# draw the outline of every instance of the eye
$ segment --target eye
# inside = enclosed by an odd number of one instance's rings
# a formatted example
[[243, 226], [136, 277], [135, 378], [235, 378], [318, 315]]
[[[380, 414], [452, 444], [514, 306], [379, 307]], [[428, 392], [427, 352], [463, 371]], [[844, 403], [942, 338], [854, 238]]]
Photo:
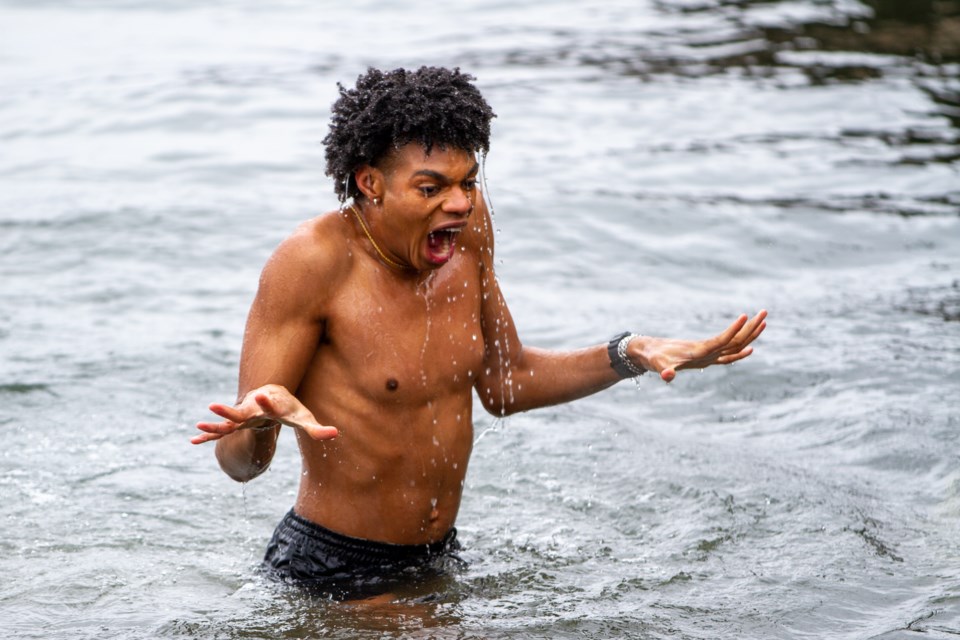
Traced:
[[418, 187], [424, 197], [431, 197], [437, 195], [439, 190], [437, 186], [433, 185], [426, 185]]
[[474, 178], [463, 182], [461, 187], [466, 191], [471, 191], [476, 188], [477, 182]]

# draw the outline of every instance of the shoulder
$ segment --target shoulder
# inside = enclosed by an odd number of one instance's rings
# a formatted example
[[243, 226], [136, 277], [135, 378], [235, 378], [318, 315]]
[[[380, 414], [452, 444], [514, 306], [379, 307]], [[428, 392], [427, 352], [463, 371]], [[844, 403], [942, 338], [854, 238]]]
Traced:
[[482, 193], [478, 189], [478, 194], [475, 209], [465, 230], [463, 240], [467, 248], [476, 253], [483, 268], [492, 268], [493, 264], [494, 241], [495, 235], [494, 221]]
[[351, 260], [346, 245], [345, 227], [338, 211], [333, 211], [303, 222], [294, 232], [279, 244], [265, 265], [261, 274], [259, 296], [273, 297], [279, 295], [288, 300], [298, 298], [297, 294], [309, 294], [315, 298], [321, 290], [319, 285], [328, 290], [349, 271]]
[[264, 276], [279, 275], [285, 276], [311, 275], [336, 269], [341, 266], [347, 256], [345, 245], [345, 231], [339, 212], [333, 211], [306, 221], [300, 224], [295, 231], [278, 245], [264, 267]]

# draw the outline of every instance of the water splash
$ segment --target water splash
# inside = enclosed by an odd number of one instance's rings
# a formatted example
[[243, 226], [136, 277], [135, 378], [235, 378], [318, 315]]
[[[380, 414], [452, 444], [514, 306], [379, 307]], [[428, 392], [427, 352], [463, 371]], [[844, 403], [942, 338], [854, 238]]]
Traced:
[[502, 417], [495, 417], [490, 426], [483, 430], [475, 439], [473, 443], [475, 447], [479, 441], [491, 432], [495, 433], [501, 431], [506, 423], [506, 418]]
[[[507, 331], [510, 327], [506, 314], [506, 302], [501, 296], [499, 303], [500, 313], [496, 321], [496, 334], [503, 337], [494, 340], [493, 346], [496, 350], [500, 385], [500, 419], [505, 418], [507, 410], [507, 405], [515, 401], [510, 354], [511, 346]], [[484, 196], [490, 215], [490, 220], [493, 225], [492, 236], [499, 235], [500, 229], [496, 226], [495, 209], [490, 194], [486, 178], [486, 165], [487, 153], [481, 153], [480, 178]], [[492, 262], [494, 257], [494, 242], [490, 242], [487, 249]], [[492, 274], [494, 281], [499, 282], [495, 270]]]
[[430, 336], [432, 307], [431, 306], [431, 284], [437, 272], [431, 271], [417, 287], [417, 292], [423, 297], [425, 306], [425, 332], [423, 342], [420, 353], [420, 375], [422, 387], [426, 388], [428, 383], [425, 366], [425, 358]]
[[495, 219], [495, 212], [488, 187], [486, 177], [486, 165], [487, 153], [483, 151], [480, 155], [480, 177], [483, 190], [483, 194], [491, 219]]

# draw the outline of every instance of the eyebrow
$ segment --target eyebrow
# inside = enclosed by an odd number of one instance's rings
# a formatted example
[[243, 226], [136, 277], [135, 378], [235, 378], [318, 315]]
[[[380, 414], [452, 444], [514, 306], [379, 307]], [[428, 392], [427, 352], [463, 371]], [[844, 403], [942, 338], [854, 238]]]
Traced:
[[[414, 173], [412, 177], [424, 176], [432, 178], [439, 182], [446, 183], [451, 182], [451, 179], [447, 176], [439, 172], [427, 169], [423, 169]], [[467, 176], [468, 178], [478, 172], [479, 168], [479, 163], [475, 163], [468, 173]]]

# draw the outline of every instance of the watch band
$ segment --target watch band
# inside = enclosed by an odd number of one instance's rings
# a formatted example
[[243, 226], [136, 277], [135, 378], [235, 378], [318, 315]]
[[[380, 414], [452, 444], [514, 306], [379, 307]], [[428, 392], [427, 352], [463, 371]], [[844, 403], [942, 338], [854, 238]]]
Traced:
[[629, 332], [623, 332], [613, 337], [608, 344], [607, 350], [611, 368], [615, 370], [621, 378], [633, 378], [644, 374], [647, 370], [637, 366], [626, 356], [626, 349], [630, 341], [634, 338], [640, 335]]

